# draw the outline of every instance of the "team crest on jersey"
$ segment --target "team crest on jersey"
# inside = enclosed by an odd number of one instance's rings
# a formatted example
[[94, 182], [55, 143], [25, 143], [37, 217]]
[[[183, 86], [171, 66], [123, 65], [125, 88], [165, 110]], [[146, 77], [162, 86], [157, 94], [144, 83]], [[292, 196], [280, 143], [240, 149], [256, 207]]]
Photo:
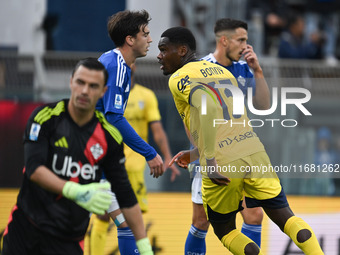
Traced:
[[92, 154], [94, 159], [97, 160], [104, 152], [104, 151], [100, 144], [98, 143], [96, 144], [92, 146], [91, 146], [90, 150]]
[[123, 104], [122, 101], [122, 95], [118, 94], [116, 94], [115, 99], [114, 107], [117, 109], [122, 109]]
[[239, 84], [241, 84], [244, 88], [246, 81], [246, 79], [244, 77], [240, 76], [237, 78]]
[[145, 103], [143, 101], [139, 101], [138, 104], [140, 109], [143, 110], [144, 108]]
[[39, 134], [41, 127], [39, 124], [35, 123], [34, 122], [31, 126], [29, 137], [29, 139], [33, 141], [37, 141], [38, 139]]

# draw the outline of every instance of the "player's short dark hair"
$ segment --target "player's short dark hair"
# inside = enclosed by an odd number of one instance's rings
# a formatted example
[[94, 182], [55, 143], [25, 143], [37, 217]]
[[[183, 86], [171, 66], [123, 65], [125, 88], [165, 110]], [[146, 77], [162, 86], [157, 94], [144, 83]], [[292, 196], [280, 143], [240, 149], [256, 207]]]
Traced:
[[88, 58], [82, 59], [78, 61], [72, 72], [72, 77], [73, 77], [75, 72], [77, 71], [80, 66], [83, 66], [91, 70], [102, 71], [104, 74], [104, 85], [108, 84], [107, 83], [108, 77], [108, 73], [104, 65], [95, 58], [90, 57]]
[[107, 27], [109, 36], [114, 43], [116, 47], [120, 47], [120, 46], [124, 45], [125, 40], [126, 36], [131, 36], [136, 37], [141, 27], [144, 31], [144, 29], [148, 24], [151, 19], [149, 14], [146, 10], [136, 11], [132, 11], [126, 10], [117, 13], [111, 16], [108, 20]]
[[176, 44], [184, 44], [188, 46], [192, 51], [196, 51], [196, 41], [194, 36], [190, 30], [188, 28], [182, 27], [178, 26], [180, 27], [173, 27], [168, 29], [162, 33], [161, 37], [167, 37], [171, 43]]
[[246, 30], [248, 30], [248, 26], [246, 22], [239, 20], [232, 19], [228, 18], [223, 18], [218, 20], [217, 20], [215, 24], [214, 31], [215, 34], [222, 31], [229, 30], [234, 30], [238, 28], [243, 28]]

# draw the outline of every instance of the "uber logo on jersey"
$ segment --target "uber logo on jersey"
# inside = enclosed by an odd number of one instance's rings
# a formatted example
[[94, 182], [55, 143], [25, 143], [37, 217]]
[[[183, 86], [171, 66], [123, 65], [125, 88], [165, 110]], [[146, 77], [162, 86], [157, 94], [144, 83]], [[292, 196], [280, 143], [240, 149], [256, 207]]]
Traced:
[[72, 161], [72, 157], [71, 156], [67, 156], [65, 157], [61, 168], [59, 170], [57, 167], [58, 156], [59, 155], [55, 154], [53, 155], [52, 170], [58, 175], [60, 175], [73, 178], [80, 176], [84, 179], [87, 180], [91, 180], [89, 179], [95, 180], [96, 175], [96, 171], [100, 168], [96, 165], [93, 166], [89, 164], [88, 163], [81, 166], [79, 163], [75, 162]]
[[115, 99], [114, 107], [117, 109], [122, 109], [123, 104], [122, 101], [122, 95], [118, 94], [116, 94]]
[[29, 136], [29, 139], [33, 141], [37, 141], [38, 139], [39, 134], [41, 127], [40, 125], [36, 123], [32, 123]]

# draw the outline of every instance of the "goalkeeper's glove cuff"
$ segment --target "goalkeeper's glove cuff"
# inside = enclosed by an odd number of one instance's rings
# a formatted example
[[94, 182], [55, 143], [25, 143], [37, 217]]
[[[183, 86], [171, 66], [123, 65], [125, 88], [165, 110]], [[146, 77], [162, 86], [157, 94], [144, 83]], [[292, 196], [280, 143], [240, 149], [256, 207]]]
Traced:
[[97, 214], [103, 215], [109, 207], [111, 203], [111, 195], [107, 191], [110, 187], [110, 183], [94, 183], [81, 185], [74, 182], [69, 181], [65, 183], [63, 188], [62, 193], [64, 197], [74, 201], [77, 204], [90, 212]]
[[152, 250], [152, 247], [150, 243], [148, 238], [146, 237], [137, 241], [136, 242], [137, 247], [140, 253], [140, 255], [152, 255], [154, 254]]
[[67, 198], [73, 200], [75, 200], [77, 195], [77, 189], [80, 184], [71, 181], [67, 181], [64, 186], [62, 191], [62, 195]]

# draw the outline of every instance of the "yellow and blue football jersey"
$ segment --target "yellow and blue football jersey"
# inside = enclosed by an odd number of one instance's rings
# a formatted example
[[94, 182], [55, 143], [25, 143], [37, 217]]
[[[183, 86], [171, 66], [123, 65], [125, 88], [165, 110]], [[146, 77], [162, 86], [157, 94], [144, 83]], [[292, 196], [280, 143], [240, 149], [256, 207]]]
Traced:
[[196, 108], [191, 106], [191, 97], [195, 90], [203, 90], [216, 101], [217, 109], [217, 115], [216, 120], [221, 120], [207, 124], [211, 126], [211, 130], [216, 128], [215, 155], [218, 165], [223, 165], [246, 156], [253, 154], [257, 152], [264, 151], [264, 147], [248, 122], [249, 122], [243, 100], [242, 100], [243, 114], [237, 115], [233, 115], [233, 102], [235, 99], [228, 88], [222, 85], [231, 85], [238, 88], [238, 84], [234, 76], [226, 69], [219, 65], [203, 60], [190, 62], [185, 65], [174, 73], [169, 80], [169, 87], [174, 99], [176, 107], [185, 125], [188, 129], [195, 144], [199, 148], [201, 166], [206, 166], [205, 153], [205, 146], [203, 142], [202, 125], [206, 125], [207, 123], [200, 123], [200, 113]]

